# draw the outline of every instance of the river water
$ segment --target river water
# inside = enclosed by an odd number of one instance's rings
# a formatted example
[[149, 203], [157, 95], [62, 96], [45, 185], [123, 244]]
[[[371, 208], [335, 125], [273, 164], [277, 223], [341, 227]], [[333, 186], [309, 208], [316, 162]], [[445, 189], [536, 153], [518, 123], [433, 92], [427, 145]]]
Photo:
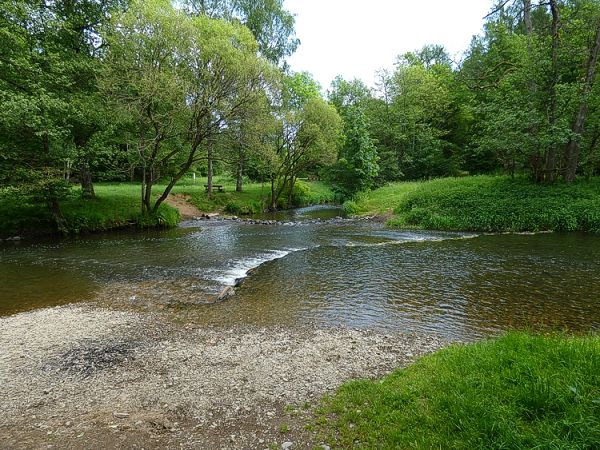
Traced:
[[[296, 224], [258, 225], [228, 221], [189, 222], [176, 230], [114, 233], [66, 239], [1, 244], [0, 249], [0, 316], [36, 308], [83, 301], [92, 301], [145, 309], [161, 308], [171, 311], [183, 320], [216, 325], [244, 324], [265, 326], [311, 324], [415, 332], [432, 332], [452, 339], [467, 339], [494, 334], [505, 329], [563, 329], [587, 331], [600, 329], [600, 236], [588, 234], [521, 234], [487, 235], [418, 231], [394, 231], [368, 221], [337, 221], [318, 223], [308, 219], [335, 217], [340, 211], [329, 208], [305, 208], [279, 218]], [[253, 268], [257, 268], [227, 300], [215, 303], [216, 296]]]

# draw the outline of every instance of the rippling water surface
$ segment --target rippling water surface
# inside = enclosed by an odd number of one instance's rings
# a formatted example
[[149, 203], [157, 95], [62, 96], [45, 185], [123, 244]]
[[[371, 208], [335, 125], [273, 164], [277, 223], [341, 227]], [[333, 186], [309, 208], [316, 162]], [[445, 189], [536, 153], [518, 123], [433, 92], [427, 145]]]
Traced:
[[[335, 216], [339, 211], [310, 208], [296, 211], [290, 219], [301, 223], [293, 225], [251, 225], [233, 222], [198, 222], [176, 230], [87, 236], [74, 239], [0, 245], [0, 314], [8, 314], [38, 307], [90, 300], [133, 306], [170, 308], [185, 320], [216, 324], [242, 323], [263, 325], [311, 323], [434, 333], [453, 338], [477, 337], [510, 328], [594, 330], [600, 329], [600, 236], [580, 234], [500, 235], [479, 236], [459, 233], [390, 231], [375, 223], [350, 221], [318, 224], [303, 219]], [[255, 267], [259, 267], [228, 300], [214, 304], [217, 294]]]

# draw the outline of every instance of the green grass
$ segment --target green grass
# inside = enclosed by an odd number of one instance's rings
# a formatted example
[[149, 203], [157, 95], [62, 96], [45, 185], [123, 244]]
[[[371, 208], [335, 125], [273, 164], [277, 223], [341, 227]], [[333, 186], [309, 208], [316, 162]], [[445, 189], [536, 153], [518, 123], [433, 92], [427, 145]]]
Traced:
[[318, 422], [322, 437], [335, 448], [404, 449], [412, 448], [493, 449], [589, 449], [600, 448], [600, 337], [533, 336], [520, 333], [511, 333], [500, 339], [467, 345], [456, 345], [422, 358], [408, 368], [399, 370], [378, 381], [353, 381], [342, 386], [336, 394], [323, 402]]
[[[163, 204], [156, 215], [151, 217], [143, 216], [140, 212], [140, 183], [98, 183], [94, 186], [97, 198], [92, 200], [82, 200], [79, 188], [73, 188], [73, 196], [61, 202], [61, 209], [66, 220], [69, 232], [74, 233], [103, 231], [111, 229], [136, 226], [144, 228], [161, 226], [168, 227], [177, 225], [180, 219], [178, 211], [168, 205]], [[204, 189], [204, 180], [198, 179], [195, 184], [188, 179], [174, 187], [172, 193], [189, 194], [194, 204], [203, 211], [224, 211], [234, 214], [249, 214], [261, 212], [267, 204], [270, 193], [269, 184], [247, 183], [241, 193], [235, 192], [235, 180], [224, 177], [216, 177], [214, 183], [223, 185], [225, 191], [221, 193], [215, 192], [210, 200]], [[0, 238], [25, 234], [49, 234], [53, 232], [54, 226], [50, 213], [44, 205], [31, 203], [22, 197], [17, 198], [0, 193]], [[296, 206], [334, 202], [334, 194], [325, 184], [318, 182], [299, 182], [294, 199]], [[164, 189], [165, 185], [157, 185], [152, 189], [155, 199]]]
[[[191, 184], [190, 180], [175, 187], [174, 192], [191, 195], [192, 203], [201, 210], [206, 212], [223, 211], [233, 214], [256, 214], [267, 208], [270, 196], [270, 185], [266, 183], [244, 183], [242, 193], [235, 192], [235, 180], [230, 177], [219, 176], [214, 179], [213, 183], [223, 185], [224, 192], [214, 192], [210, 199], [204, 188], [205, 180], [197, 180], [196, 184]], [[321, 182], [304, 182], [298, 181], [294, 197], [294, 206], [303, 206], [328, 203], [334, 203], [334, 193], [327, 185]], [[281, 198], [279, 206], [286, 207], [287, 198]]]
[[[140, 185], [131, 183], [117, 184], [95, 184], [96, 199], [90, 200], [81, 199], [78, 187], [73, 189], [73, 196], [61, 202], [61, 209], [67, 222], [67, 228], [70, 233], [93, 232], [119, 228], [136, 226], [141, 228], [162, 226], [166, 227], [175, 226], [179, 221], [179, 214], [177, 210], [167, 205], [161, 205], [157, 214], [150, 217], [141, 215], [140, 202]], [[6, 196], [0, 196], [0, 236], [7, 236], [23, 234], [48, 234], [54, 232], [54, 225], [49, 211], [42, 205], [31, 203], [22, 198], [16, 199]]]
[[358, 194], [354, 202], [356, 206], [353, 208], [356, 213], [365, 214], [384, 214], [391, 211], [399, 202], [403, 196], [417, 189], [423, 183], [419, 182], [403, 182], [401, 183], [392, 183], [378, 189], [369, 192]]
[[380, 214], [386, 211], [393, 211], [394, 215], [388, 223], [395, 227], [447, 230], [482, 231], [579, 231], [600, 232], [600, 177], [589, 181], [579, 181], [572, 185], [561, 183], [550, 185], [535, 184], [524, 178], [513, 178], [501, 176], [478, 176], [461, 178], [448, 178], [416, 183], [395, 183], [358, 197], [356, 208], [358, 212], [365, 214], [373, 213]]

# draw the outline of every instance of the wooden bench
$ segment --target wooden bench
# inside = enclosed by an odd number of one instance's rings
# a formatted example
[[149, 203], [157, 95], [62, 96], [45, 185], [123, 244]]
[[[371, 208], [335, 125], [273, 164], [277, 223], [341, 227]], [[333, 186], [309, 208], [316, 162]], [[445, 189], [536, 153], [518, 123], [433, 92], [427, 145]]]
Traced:
[[[213, 190], [217, 190], [220, 192], [224, 192], [223, 185], [217, 184], [213, 184], [212, 186]], [[205, 190], [208, 191], [208, 184], [204, 184]]]

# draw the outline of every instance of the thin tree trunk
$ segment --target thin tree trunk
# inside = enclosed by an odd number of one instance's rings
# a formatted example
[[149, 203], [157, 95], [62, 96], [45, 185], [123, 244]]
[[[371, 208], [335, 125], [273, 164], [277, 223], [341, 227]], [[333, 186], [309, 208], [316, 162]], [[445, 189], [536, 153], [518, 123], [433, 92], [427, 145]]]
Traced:
[[145, 164], [142, 169], [142, 173], [141, 194], [141, 210], [143, 215], [146, 211], [146, 206], [144, 201], [145, 199], [145, 195], [146, 175], [146, 171]]
[[[550, 5], [552, 16], [552, 25], [551, 29], [552, 37], [551, 76], [549, 89], [550, 93], [549, 125], [552, 129], [556, 125], [557, 117], [557, 95], [556, 86], [558, 82], [559, 70], [558, 61], [560, 18], [560, 12], [558, 6], [557, 0], [550, 0]], [[557, 143], [551, 143], [546, 156], [545, 173], [546, 180], [552, 182], [556, 180], [557, 158]]]
[[82, 197], [85, 199], [93, 199], [96, 197], [95, 195], [90, 168], [89, 161], [88, 159], [84, 159], [84, 160], [80, 166], [80, 173], [82, 193]]
[[64, 234], [68, 234], [68, 230], [67, 223], [62, 213], [58, 200], [56, 198], [52, 198], [48, 200], [48, 205], [58, 231]]
[[587, 172], [587, 177], [589, 181], [594, 175], [595, 171], [595, 167], [596, 161], [594, 161], [593, 154], [597, 146], [600, 139], [600, 129], [596, 128], [592, 136], [593, 136], [590, 143], [588, 150], [588, 154], [590, 155], [589, 165], [590, 169]]
[[290, 210], [293, 206], [293, 190], [295, 185], [296, 177], [292, 175], [291, 179], [290, 180], [290, 187], [288, 197], [288, 208], [290, 208]]
[[596, 70], [600, 46], [600, 20], [597, 25], [595, 41], [591, 49], [587, 65], [587, 72], [581, 95], [581, 101], [575, 121], [572, 129], [573, 133], [566, 147], [565, 154], [566, 165], [565, 180], [570, 183], [575, 180], [577, 170], [579, 161], [580, 149], [580, 139], [583, 132], [588, 111], [589, 103], [589, 98], [596, 76]]
[[533, 32], [533, 27], [531, 17], [531, 0], [523, 0], [523, 17], [527, 36], [531, 37]]
[[271, 195], [270, 210], [273, 211], [277, 210], [277, 198], [276, 193], [275, 182], [276, 178], [275, 177], [271, 177]]
[[237, 162], [236, 181], [236, 192], [242, 192], [243, 188], [243, 172], [245, 159], [243, 150], [240, 149], [239, 153], [239, 157]]
[[213, 187], [213, 151], [211, 146], [209, 144], [208, 148], [207, 157], [207, 166], [208, 164], [207, 173], [207, 190], [209, 198], [212, 197]]
[[150, 169], [149, 173], [146, 174], [145, 190], [145, 194], [143, 200], [145, 211], [149, 213], [152, 211], [151, 199], [152, 197], [152, 190], [154, 179], [154, 173], [153, 169]]

